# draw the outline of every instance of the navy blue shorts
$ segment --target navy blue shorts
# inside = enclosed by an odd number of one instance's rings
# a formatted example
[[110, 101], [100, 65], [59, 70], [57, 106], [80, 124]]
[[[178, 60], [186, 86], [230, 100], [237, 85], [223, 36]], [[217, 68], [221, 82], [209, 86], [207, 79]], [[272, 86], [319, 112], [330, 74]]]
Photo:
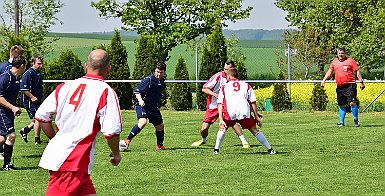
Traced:
[[357, 86], [355, 83], [351, 83], [353, 84], [350, 84], [342, 86], [337, 86], [336, 90], [337, 96], [337, 101], [339, 106], [343, 106], [347, 105], [351, 102], [355, 102], [358, 103], [357, 94]]
[[163, 122], [162, 116], [158, 108], [154, 108], [148, 109], [149, 108], [144, 108], [138, 105], [135, 105], [135, 108], [137, 119], [142, 118], [148, 118], [150, 123], [151, 123], [155, 126], [162, 124]]
[[14, 125], [14, 113], [10, 110], [0, 108], [0, 134], [1, 136], [5, 136], [11, 133], [15, 132]]
[[30, 119], [34, 119], [35, 114], [39, 107], [40, 107], [41, 103], [40, 102], [38, 103], [30, 102], [27, 102], [23, 103], [23, 105], [26, 110], [28, 114]]

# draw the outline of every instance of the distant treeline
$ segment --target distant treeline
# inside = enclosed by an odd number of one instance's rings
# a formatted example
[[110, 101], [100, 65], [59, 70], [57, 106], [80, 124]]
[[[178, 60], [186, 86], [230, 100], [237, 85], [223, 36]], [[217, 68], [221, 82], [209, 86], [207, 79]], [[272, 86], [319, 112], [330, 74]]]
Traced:
[[[250, 29], [232, 30], [224, 29], [223, 32], [226, 37], [229, 37], [233, 35], [241, 40], [283, 40], [282, 36], [285, 31], [288, 31], [288, 29], [262, 30], [264, 29]], [[112, 39], [113, 31], [109, 32], [104, 32], [82, 33], [56, 33], [52, 32], [47, 36], [67, 37], [76, 38], [97, 39], [108, 40]], [[121, 30], [121, 37], [123, 41], [132, 41], [138, 38], [138, 34], [134, 31], [125, 31]]]

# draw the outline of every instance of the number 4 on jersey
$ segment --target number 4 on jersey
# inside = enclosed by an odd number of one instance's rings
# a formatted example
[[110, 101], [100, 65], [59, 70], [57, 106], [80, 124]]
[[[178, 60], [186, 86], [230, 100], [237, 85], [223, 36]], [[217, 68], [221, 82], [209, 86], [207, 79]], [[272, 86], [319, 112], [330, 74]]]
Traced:
[[74, 113], [75, 112], [81, 101], [82, 96], [85, 88], [86, 86], [86, 84], [80, 84], [73, 94], [70, 99], [69, 104], [74, 105], [75, 105], [74, 109]]

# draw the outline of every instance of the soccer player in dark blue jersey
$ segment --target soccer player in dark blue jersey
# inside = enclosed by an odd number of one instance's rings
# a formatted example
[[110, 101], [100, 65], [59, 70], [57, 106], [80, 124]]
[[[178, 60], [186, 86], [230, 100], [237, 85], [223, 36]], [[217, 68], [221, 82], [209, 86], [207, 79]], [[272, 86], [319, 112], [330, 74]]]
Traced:
[[21, 98], [21, 105], [26, 109], [30, 119], [32, 120], [27, 126], [23, 128], [19, 131], [23, 139], [27, 143], [28, 141], [27, 136], [31, 129], [34, 129], [35, 145], [41, 144], [40, 135], [41, 130], [38, 122], [33, 119], [37, 110], [42, 102], [43, 92], [43, 82], [41, 73], [41, 69], [44, 61], [43, 57], [38, 55], [33, 58], [32, 62], [32, 66], [23, 74], [22, 79], [20, 85], [20, 91], [22, 91]]
[[6, 71], [0, 75], [0, 135], [3, 137], [0, 137], [0, 144], [4, 144], [4, 163], [1, 170], [14, 170], [14, 167], [11, 163], [12, 155], [13, 151], [13, 147], [15, 140], [14, 117], [21, 114], [21, 109], [16, 106], [17, 98], [18, 93], [20, 88], [19, 76], [24, 72], [26, 65], [26, 61], [23, 56], [19, 56], [14, 58], [12, 62], [12, 68]]
[[165, 87], [164, 81], [164, 77], [166, 69], [166, 64], [162, 62], [157, 62], [154, 73], [142, 79], [139, 85], [135, 88], [133, 92], [136, 98], [135, 97], [134, 105], [138, 122], [132, 129], [125, 141], [127, 146], [123, 151], [126, 151], [133, 138], [148, 124], [147, 118], [155, 127], [155, 133], [157, 138], [157, 142], [156, 149], [160, 150], [164, 150], [165, 148], [163, 144], [164, 138], [164, 126], [162, 116], [158, 108], [158, 103], [162, 97], [162, 93]]
[[[12, 61], [15, 57], [24, 55], [24, 50], [21, 46], [15, 45], [10, 48], [10, 56], [9, 60], [0, 64], [0, 74], [4, 73], [6, 70], [10, 70], [12, 67]], [[0, 160], [3, 160], [4, 158], [4, 152], [3, 145], [0, 145]]]

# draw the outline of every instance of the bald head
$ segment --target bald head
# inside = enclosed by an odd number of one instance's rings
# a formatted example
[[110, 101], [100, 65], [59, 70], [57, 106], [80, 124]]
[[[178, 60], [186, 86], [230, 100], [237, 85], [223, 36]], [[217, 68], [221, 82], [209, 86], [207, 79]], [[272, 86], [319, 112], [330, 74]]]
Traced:
[[107, 69], [109, 67], [110, 61], [109, 55], [108, 55], [106, 51], [99, 49], [95, 49], [97, 50], [93, 50], [89, 55], [87, 61], [88, 68], [99, 70]]
[[109, 56], [106, 51], [99, 49], [95, 49], [97, 50], [93, 50], [89, 55], [86, 64], [86, 69], [87, 73], [96, 74], [103, 76], [105, 79], [111, 68], [110, 64], [110, 60]]

